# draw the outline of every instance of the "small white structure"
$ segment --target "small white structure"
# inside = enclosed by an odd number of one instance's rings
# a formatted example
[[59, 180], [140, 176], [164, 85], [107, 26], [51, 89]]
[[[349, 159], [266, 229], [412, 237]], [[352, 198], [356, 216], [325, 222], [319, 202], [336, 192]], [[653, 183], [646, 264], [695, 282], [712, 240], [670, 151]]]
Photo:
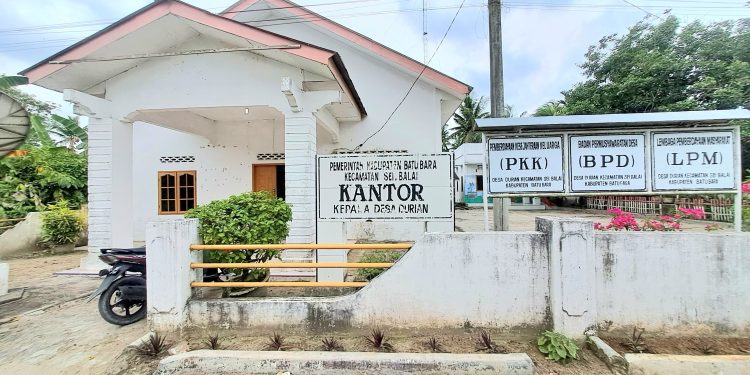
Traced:
[[[470, 206], [482, 207], [483, 203], [483, 198], [485, 193], [483, 164], [484, 152], [482, 143], [464, 143], [454, 150], [454, 164], [456, 179], [454, 183], [454, 195], [456, 203], [465, 203]], [[517, 210], [526, 209], [538, 209], [542, 210], [547, 207], [541, 203], [540, 198], [531, 198], [526, 197], [519, 198], [512, 202], [511, 209]], [[492, 198], [488, 196], [488, 205], [492, 207]]]
[[[175, 0], [156, 1], [78, 43], [23, 71], [31, 83], [64, 93], [66, 100], [73, 103], [77, 114], [89, 117], [89, 256], [82, 266], [95, 267], [99, 247], [129, 247], [145, 239], [146, 222], [175, 219], [196, 205], [247, 191], [269, 190], [292, 204], [293, 216], [288, 242], [309, 243], [318, 241], [321, 229], [316, 220], [316, 155], [368, 151], [432, 153], [441, 151], [440, 130], [472, 88], [328, 19], [285, 0], [242, 0], [218, 15]], [[378, 239], [413, 240], [425, 231], [426, 222], [387, 222], [367, 229]], [[359, 223], [348, 224], [346, 240], [357, 236]], [[309, 22], [271, 22], [287, 18], [309, 19]], [[310, 258], [309, 252], [288, 255], [297, 258]], [[402, 106], [398, 104], [419, 76]], [[398, 108], [385, 127], [388, 116]]]

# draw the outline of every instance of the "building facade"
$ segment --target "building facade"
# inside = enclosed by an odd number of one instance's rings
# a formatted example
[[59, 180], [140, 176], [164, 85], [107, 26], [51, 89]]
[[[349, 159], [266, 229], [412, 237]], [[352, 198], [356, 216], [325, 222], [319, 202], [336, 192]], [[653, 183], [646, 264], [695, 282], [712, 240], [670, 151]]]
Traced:
[[[73, 103], [76, 113], [89, 118], [89, 256], [82, 266], [94, 266], [99, 247], [130, 247], [143, 241], [146, 222], [177, 218], [192, 207], [242, 192], [266, 190], [291, 203], [293, 214], [288, 243], [314, 243], [319, 239], [316, 215], [316, 156], [339, 153], [370, 152], [440, 153], [440, 129], [470, 91], [471, 87], [291, 2], [280, 0], [243, 0], [217, 15], [176, 0], [163, 0], [152, 3], [95, 34], [22, 72], [34, 84], [64, 93], [65, 100]], [[414, 239], [426, 230], [423, 222], [362, 223], [347, 223], [347, 237], [355, 238], [363, 228], [383, 239]], [[290, 17], [304, 19], [308, 22], [283, 23], [272, 20]], [[305, 252], [288, 255], [297, 259], [311, 256]], [[403, 105], [398, 104], [414, 84]]]

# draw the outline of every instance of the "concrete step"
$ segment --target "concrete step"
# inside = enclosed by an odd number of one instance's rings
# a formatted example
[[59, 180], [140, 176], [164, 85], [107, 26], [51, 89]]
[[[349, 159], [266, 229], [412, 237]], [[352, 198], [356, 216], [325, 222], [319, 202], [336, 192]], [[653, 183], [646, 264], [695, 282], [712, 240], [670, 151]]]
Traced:
[[215, 350], [198, 350], [167, 357], [161, 361], [154, 375], [191, 374], [273, 374], [282, 373], [315, 375], [360, 374], [483, 374], [534, 375], [534, 366], [529, 356], [525, 353], [505, 354], [459, 354], [437, 353], [376, 353], [354, 352], [316, 352], [312, 351], [300, 352], [266, 351], [262, 352]]

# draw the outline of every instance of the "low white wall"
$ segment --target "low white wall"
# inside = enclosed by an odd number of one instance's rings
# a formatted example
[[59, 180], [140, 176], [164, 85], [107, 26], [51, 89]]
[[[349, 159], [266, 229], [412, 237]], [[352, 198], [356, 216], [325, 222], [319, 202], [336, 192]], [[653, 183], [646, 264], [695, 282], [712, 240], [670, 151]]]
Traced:
[[258, 326], [303, 326], [309, 328], [344, 328], [377, 324], [404, 327], [458, 327], [468, 322], [476, 326], [516, 327], [521, 326], [537, 327], [543, 325], [546, 318], [547, 282], [548, 276], [546, 246], [543, 234], [535, 232], [427, 234], [393, 267], [354, 295], [330, 298], [299, 298], [295, 299], [265, 298], [241, 302], [230, 300], [193, 300], [188, 303], [190, 325], [244, 328]]
[[717, 234], [697, 233], [651, 233], [622, 232], [618, 233], [598, 233], [595, 237], [595, 248], [597, 263], [596, 298], [599, 322], [608, 325], [611, 320], [613, 327], [636, 325], [651, 330], [685, 329], [707, 327], [716, 330], [742, 330], [750, 328], [750, 235], [730, 233]]
[[26, 215], [25, 220], [0, 234], [0, 257], [15, 255], [21, 253], [28, 253], [38, 248], [37, 245], [41, 240], [42, 230], [42, 217], [40, 212], [32, 212]]
[[[379, 325], [405, 327], [460, 327], [467, 321], [475, 326], [550, 328], [578, 338], [597, 328], [641, 326], [651, 331], [683, 332], [693, 329], [746, 333], [750, 326], [750, 248], [750, 235], [730, 233], [713, 234], [659, 233], [594, 233], [592, 222], [586, 219], [537, 218], [537, 232], [511, 232], [427, 234], [391, 268], [353, 295], [328, 298], [273, 298], [189, 300], [189, 293], [161, 307], [163, 327], [186, 324], [203, 327], [244, 328], [264, 326], [296, 326], [315, 330]], [[174, 240], [193, 236], [195, 220], [189, 226], [161, 231], [161, 243], [168, 247], [179, 243], [182, 248], [159, 252], [166, 256], [159, 262], [150, 262], [150, 273], [163, 266], [165, 276], [180, 271], [182, 276], [162, 280], [159, 284], [162, 294], [184, 289], [193, 275], [188, 267], [176, 271], [174, 264], [187, 264], [187, 243]]]

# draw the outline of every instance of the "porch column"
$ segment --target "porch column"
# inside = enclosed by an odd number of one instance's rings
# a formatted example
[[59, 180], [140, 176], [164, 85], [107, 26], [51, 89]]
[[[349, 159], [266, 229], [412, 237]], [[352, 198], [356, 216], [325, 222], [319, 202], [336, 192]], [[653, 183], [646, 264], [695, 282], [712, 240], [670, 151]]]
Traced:
[[[317, 147], [316, 142], [316, 121], [314, 115], [309, 112], [285, 113], [285, 174], [286, 200], [292, 207], [292, 220], [289, 234], [287, 238], [287, 243], [315, 243], [316, 239], [316, 168], [315, 161]], [[306, 251], [287, 251], [285, 255], [290, 258], [305, 257], [310, 257], [310, 253]]]
[[133, 217], [132, 210], [133, 200], [132, 161], [132, 124], [113, 118], [111, 110], [112, 104], [106, 100], [73, 90], [64, 90], [64, 100], [74, 103], [74, 113], [89, 117], [88, 131], [89, 135], [88, 160], [88, 254], [81, 262], [81, 268], [88, 270], [98, 270], [106, 265], [98, 259], [99, 249], [111, 247], [133, 247]]

